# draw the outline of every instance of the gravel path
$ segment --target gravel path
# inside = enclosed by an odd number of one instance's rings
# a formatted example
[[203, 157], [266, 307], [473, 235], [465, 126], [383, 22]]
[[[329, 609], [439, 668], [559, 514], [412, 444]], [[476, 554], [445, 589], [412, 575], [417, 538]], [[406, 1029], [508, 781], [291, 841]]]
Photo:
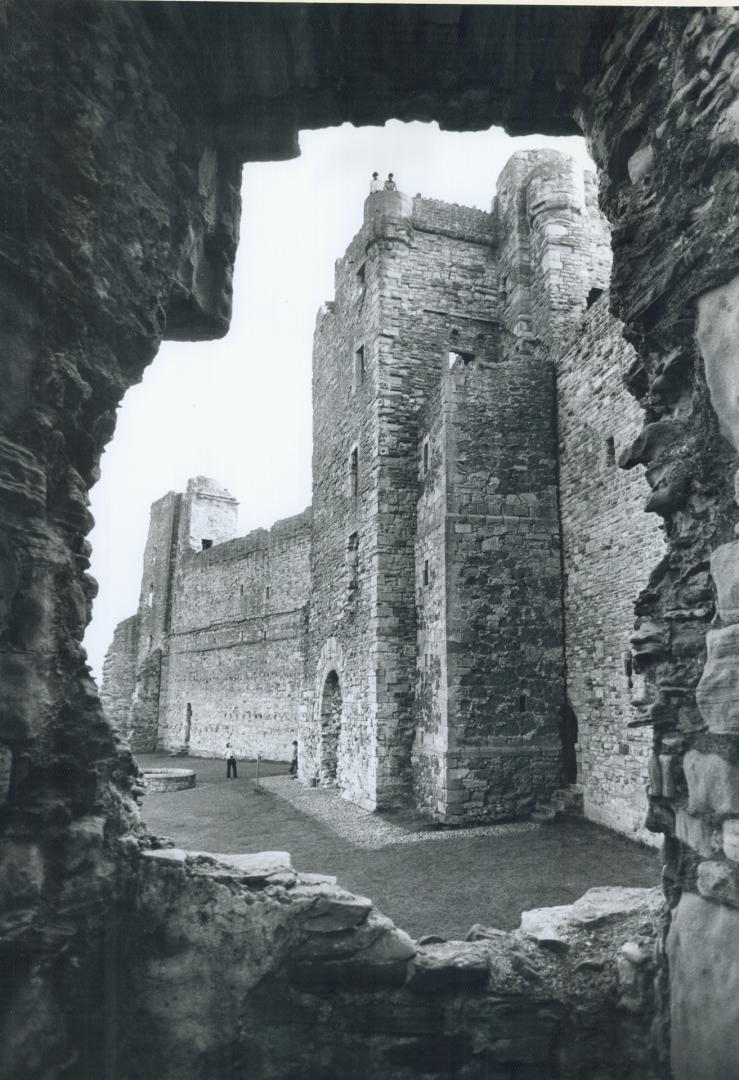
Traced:
[[379, 849], [390, 845], [447, 841], [472, 836], [508, 836], [540, 830], [541, 825], [531, 822], [474, 826], [450, 829], [408, 827], [367, 812], [341, 798], [337, 792], [327, 788], [309, 788], [288, 775], [264, 777], [259, 783], [276, 796], [287, 801], [302, 813], [331, 828], [336, 834], [360, 848]]

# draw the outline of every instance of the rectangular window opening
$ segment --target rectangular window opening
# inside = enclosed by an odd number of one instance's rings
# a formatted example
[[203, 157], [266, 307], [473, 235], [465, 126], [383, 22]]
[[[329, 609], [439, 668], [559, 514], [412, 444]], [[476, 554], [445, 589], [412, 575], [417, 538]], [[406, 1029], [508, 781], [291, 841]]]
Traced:
[[429, 561], [427, 558], [424, 562], [423, 573], [423, 585], [428, 587], [429, 581]]
[[615, 440], [613, 436], [609, 436], [606, 440], [606, 464], [610, 466], [615, 465], [616, 461], [615, 452]]
[[366, 286], [366, 265], [364, 262], [357, 271], [356, 276], [360, 300], [364, 297]]
[[473, 363], [475, 359], [475, 354], [470, 352], [454, 351], [450, 351], [448, 354], [449, 369], [456, 367], [466, 367]]
[[423, 446], [422, 457], [422, 462], [423, 474], [426, 475], [429, 469], [429, 442], [428, 437], [424, 440]]
[[348, 488], [350, 497], [356, 498], [358, 491], [358, 447], [352, 447], [349, 457], [349, 465]]
[[358, 587], [358, 532], [352, 532], [348, 538], [346, 552], [346, 560], [347, 582], [348, 589], [351, 595]]
[[365, 353], [364, 344], [355, 351], [354, 358], [354, 362], [353, 385], [355, 390], [363, 384], [365, 377]]
[[213, 545], [213, 540], [208, 538], [202, 538], [201, 541], [202, 550], [206, 550], [210, 549]]

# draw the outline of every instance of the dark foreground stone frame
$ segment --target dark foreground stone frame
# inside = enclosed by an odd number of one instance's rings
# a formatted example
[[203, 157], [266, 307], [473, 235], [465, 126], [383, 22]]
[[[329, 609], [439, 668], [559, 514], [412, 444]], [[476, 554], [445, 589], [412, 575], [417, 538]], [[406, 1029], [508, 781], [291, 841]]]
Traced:
[[[698, 1080], [730, 1075], [739, 1054], [733, 1009], [737, 994], [739, 773], [737, 754], [734, 552], [738, 277], [737, 164], [737, 21], [732, 10], [110, 3], [9, 1], [2, 9], [0, 232], [2, 369], [0, 456], [0, 747], [12, 766], [2, 808], [1, 1073], [15, 1077], [446, 1076], [668, 1075], [668, 1021], [672, 1016], [673, 1075]], [[379, 123], [391, 117], [432, 120], [459, 131], [503, 124], [510, 132], [585, 133], [602, 176], [602, 203], [613, 230], [612, 306], [639, 358], [624, 377], [645, 409], [645, 429], [620, 464], [646, 463], [669, 549], [636, 602], [635, 664], [649, 675], [656, 752], [650, 771], [651, 827], [665, 833], [667, 962], [659, 945], [652, 988], [637, 1011], [613, 1010], [612, 985], [593, 989], [595, 1014], [613, 1014], [589, 1069], [574, 1050], [594, 1015], [567, 998], [562, 973], [530, 972], [544, 1043], [490, 1053], [473, 1032], [525, 1031], [532, 1013], [516, 981], [482, 981], [477, 959], [459, 961], [480, 1006], [468, 1036], [455, 1026], [461, 985], [430, 974], [408, 976], [408, 944], [398, 932], [372, 936], [379, 916], [360, 897], [325, 905], [320, 882], [266, 880], [207, 859], [159, 853], [138, 820], [138, 768], [103, 718], [80, 644], [96, 585], [88, 575], [88, 496], [120, 402], [165, 340], [207, 339], [228, 330], [242, 162], [294, 156], [299, 127]], [[321, 984], [321, 1010], [291, 1010], [292, 1050], [274, 1065], [282, 980], [327, 959], [310, 951], [317, 932], [341, 955], [342, 933], [366, 923], [375, 995], [352, 1013], [333, 967]], [[419, 989], [439, 991], [438, 1009], [415, 1010], [408, 1003]], [[709, 568], [718, 588], [718, 613], [696, 707], [714, 598]], [[528, 972], [531, 962], [508, 948], [499, 968]], [[654, 1042], [653, 1065], [646, 1066], [645, 1034]], [[368, 1049], [384, 1038], [381, 1062]], [[623, 961], [640, 968], [638, 947]]]

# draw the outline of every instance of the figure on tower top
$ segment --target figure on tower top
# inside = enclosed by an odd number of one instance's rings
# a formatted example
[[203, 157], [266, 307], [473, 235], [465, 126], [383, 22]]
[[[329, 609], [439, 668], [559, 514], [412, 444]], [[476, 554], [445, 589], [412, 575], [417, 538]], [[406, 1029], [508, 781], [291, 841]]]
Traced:
[[387, 191], [396, 191], [397, 187], [395, 182], [393, 178], [394, 175], [391, 171], [388, 175], [387, 179], [384, 183], [383, 189]]
[[381, 190], [381, 183], [379, 179], [379, 172], [372, 172], [372, 178], [370, 184], [370, 194], [376, 193]]

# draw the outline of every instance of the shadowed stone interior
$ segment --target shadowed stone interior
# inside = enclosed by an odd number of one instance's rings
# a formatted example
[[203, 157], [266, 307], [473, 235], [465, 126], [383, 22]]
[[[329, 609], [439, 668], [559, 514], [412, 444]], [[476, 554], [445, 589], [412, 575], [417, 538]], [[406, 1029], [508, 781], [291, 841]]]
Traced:
[[[718, 571], [722, 609], [716, 614], [711, 553], [734, 542], [736, 450], [733, 441], [731, 290], [737, 271], [737, 19], [732, 9], [392, 7], [314, 5], [11, 3], [4, 6], [0, 114], [6, 152], [0, 182], [2, 340], [0, 606], [0, 743], [11, 772], [2, 806], [1, 1071], [15, 1077], [342, 1077], [624, 1075], [716, 1078], [735, 1037], [735, 970], [737, 747], [732, 724], [715, 718], [737, 657], [722, 646], [734, 624], [724, 569]], [[602, 938], [560, 957], [540, 945], [490, 932], [484, 943], [416, 946], [361, 898], [279, 866], [232, 866], [211, 856], [162, 848], [139, 823], [140, 779], [130, 752], [104, 719], [80, 644], [96, 585], [88, 576], [88, 492], [126, 387], [139, 380], [163, 339], [205, 339], [227, 332], [243, 161], [290, 157], [300, 128], [390, 119], [432, 119], [463, 131], [501, 123], [511, 132], [585, 133], [601, 175], [601, 205], [611, 224], [614, 260], [610, 304], [636, 354], [624, 377], [644, 410], [644, 430], [620, 456], [624, 466], [644, 463], [668, 549], [636, 598], [633, 672], [645, 681], [645, 723], [654, 731], [648, 827], [665, 834], [665, 903]], [[695, 691], [706, 661], [706, 632], [713, 619], [711, 653], [698, 708]], [[718, 959], [711, 966], [697, 961], [704, 948]]]

